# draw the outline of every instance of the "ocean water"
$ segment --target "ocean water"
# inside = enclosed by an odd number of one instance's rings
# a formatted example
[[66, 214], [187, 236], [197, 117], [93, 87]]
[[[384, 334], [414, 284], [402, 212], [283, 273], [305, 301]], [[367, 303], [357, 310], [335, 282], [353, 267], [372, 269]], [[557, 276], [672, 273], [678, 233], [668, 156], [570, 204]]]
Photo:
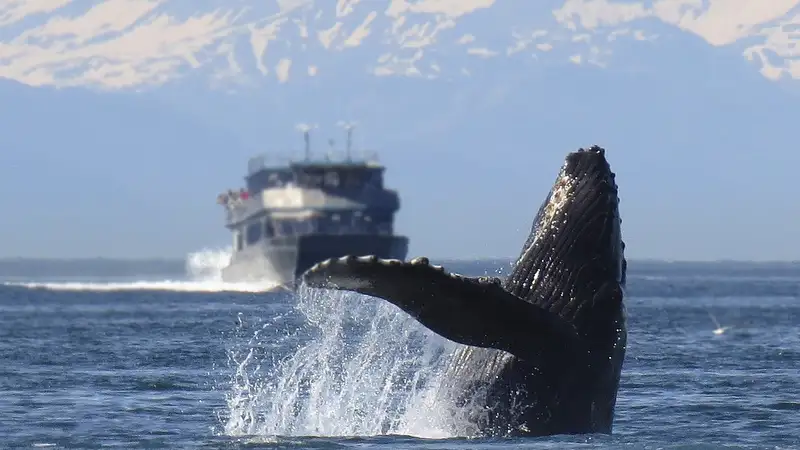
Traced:
[[[352, 294], [302, 290], [297, 295], [263, 293], [264, 285], [233, 286], [220, 283], [216, 274], [221, 259], [207, 256], [190, 264], [189, 275], [160, 274], [113, 276], [88, 266], [60, 277], [52, 271], [0, 275], [0, 448], [419, 448], [442, 449], [493, 448], [623, 448], [627, 449], [752, 448], [800, 448], [800, 264], [694, 264], [630, 262], [627, 294], [629, 344], [619, 392], [613, 434], [514, 439], [469, 438], [439, 390], [442, 370], [456, 345], [432, 334], [387, 302]], [[501, 271], [506, 266], [496, 263], [446, 263], [446, 269], [476, 275]]]

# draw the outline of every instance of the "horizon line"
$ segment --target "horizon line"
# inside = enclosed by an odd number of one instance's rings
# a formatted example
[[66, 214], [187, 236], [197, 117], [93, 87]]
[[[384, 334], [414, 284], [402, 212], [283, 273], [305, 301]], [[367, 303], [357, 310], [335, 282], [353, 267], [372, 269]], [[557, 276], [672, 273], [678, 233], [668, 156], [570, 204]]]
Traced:
[[[109, 257], [105, 256], [85, 257], [39, 257], [12, 256], [8, 257], [0, 257], [0, 263], [19, 262], [95, 262], [99, 261], [133, 263], [162, 262], [186, 263], [186, 257]], [[734, 259], [730, 258], [710, 259], [671, 259], [663, 258], [643, 257], [641, 258], [627, 258], [627, 262], [648, 263], [701, 264], [723, 263], [776, 264], [799, 264], [800, 260], [780, 259]], [[472, 258], [458, 257], [429, 257], [429, 259], [456, 263], [514, 261], [515, 257], [476, 257]]]

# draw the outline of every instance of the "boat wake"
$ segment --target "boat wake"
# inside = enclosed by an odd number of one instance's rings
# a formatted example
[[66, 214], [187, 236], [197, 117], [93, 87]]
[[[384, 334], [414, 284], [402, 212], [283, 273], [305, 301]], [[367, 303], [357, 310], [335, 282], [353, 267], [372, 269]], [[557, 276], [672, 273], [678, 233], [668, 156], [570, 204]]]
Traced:
[[221, 271], [230, 262], [231, 250], [210, 250], [206, 249], [188, 255], [186, 261], [186, 277], [182, 279], [145, 280], [141, 279], [127, 281], [83, 281], [5, 282], [4, 285], [24, 287], [32, 289], [41, 289], [61, 291], [136, 291], [153, 290], [183, 292], [261, 292], [273, 290], [280, 285], [270, 280], [242, 283], [227, 283], [222, 281]]

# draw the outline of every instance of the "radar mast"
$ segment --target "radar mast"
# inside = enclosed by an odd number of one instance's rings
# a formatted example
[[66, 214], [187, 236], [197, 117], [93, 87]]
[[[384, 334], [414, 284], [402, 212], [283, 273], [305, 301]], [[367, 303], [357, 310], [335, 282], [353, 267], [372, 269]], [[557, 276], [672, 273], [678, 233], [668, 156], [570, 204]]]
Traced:
[[351, 163], [352, 160], [352, 138], [353, 130], [356, 124], [355, 122], [343, 122], [341, 121], [337, 124], [341, 126], [346, 130], [347, 135], [346, 140], [346, 160]]

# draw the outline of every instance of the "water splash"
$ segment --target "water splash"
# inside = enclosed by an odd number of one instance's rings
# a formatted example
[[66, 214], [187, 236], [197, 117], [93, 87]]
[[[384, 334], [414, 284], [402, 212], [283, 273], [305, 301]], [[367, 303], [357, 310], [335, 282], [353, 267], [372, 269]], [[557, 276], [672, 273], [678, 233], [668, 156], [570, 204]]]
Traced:
[[444, 374], [458, 346], [432, 333], [389, 303], [347, 292], [316, 291], [301, 287], [298, 292], [294, 323], [287, 317], [276, 318], [266, 323], [229, 353], [229, 363], [234, 372], [227, 398], [227, 410], [223, 415], [223, 435], [234, 436], [366, 436], [396, 434], [432, 438], [460, 436], [469, 425], [460, 421], [454, 413], [450, 394], [442, 388]]
[[225, 249], [205, 249], [195, 252], [189, 254], [186, 259], [186, 271], [187, 275], [191, 280], [211, 282], [212, 281], [222, 281], [222, 271], [230, 262], [232, 253], [232, 249], [229, 247]]
[[221, 271], [229, 263], [231, 255], [231, 248], [226, 249], [205, 249], [189, 254], [186, 259], [186, 279], [140, 280], [107, 282], [85, 281], [31, 282], [11, 282], [3, 284], [24, 287], [35, 289], [44, 289], [62, 291], [121, 291], [156, 290], [182, 292], [263, 292], [274, 288], [279, 284], [269, 280], [263, 280], [258, 282], [238, 283], [226, 283], [222, 281]]

